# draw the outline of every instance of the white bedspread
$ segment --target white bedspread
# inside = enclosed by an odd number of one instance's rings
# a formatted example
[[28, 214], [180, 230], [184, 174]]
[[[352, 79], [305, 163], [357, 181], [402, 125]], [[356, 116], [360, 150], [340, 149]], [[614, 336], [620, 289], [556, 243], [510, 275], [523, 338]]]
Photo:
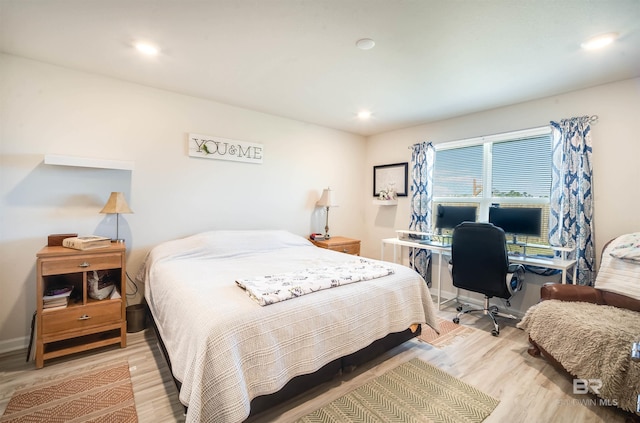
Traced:
[[336, 265], [353, 260], [353, 256], [315, 247], [304, 238], [282, 231], [213, 231], [162, 244], [152, 250], [145, 264], [145, 296], [167, 349], [174, 375], [182, 384], [180, 399], [188, 407], [187, 422], [240, 422], [249, 415], [251, 400], [258, 396], [275, 392], [293, 377], [313, 372], [333, 360], [361, 349], [390, 333], [405, 330], [413, 323], [425, 323], [437, 328], [435, 309], [426, 284], [414, 270], [403, 266], [385, 262], [395, 270], [393, 275], [316, 292], [263, 308], [236, 286], [235, 280], [329, 265]]

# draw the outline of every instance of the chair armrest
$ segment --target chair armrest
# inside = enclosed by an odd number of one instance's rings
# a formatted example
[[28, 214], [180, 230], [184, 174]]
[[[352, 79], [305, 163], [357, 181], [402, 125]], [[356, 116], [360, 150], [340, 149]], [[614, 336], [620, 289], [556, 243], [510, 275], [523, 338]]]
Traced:
[[545, 300], [556, 299], [566, 301], [576, 301], [587, 302], [595, 304], [604, 304], [601, 292], [593, 287], [589, 286], [565, 284], [553, 283], [545, 283], [541, 288], [541, 300]]

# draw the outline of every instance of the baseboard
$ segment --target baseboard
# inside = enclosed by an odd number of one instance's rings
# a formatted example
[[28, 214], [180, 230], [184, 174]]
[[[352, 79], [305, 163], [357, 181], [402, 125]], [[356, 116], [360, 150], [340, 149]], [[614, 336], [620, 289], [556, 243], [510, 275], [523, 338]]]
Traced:
[[20, 338], [15, 338], [7, 340], [0, 341], [0, 354], [5, 353], [11, 352], [23, 349], [27, 350], [29, 343], [29, 337], [18, 337]]
[[[499, 310], [513, 315], [520, 319], [525, 316], [525, 312], [521, 311], [521, 310], [509, 307], [505, 307], [501, 299], [497, 298], [492, 298], [489, 304], [498, 306]], [[476, 298], [472, 298], [467, 296], [461, 295], [457, 295], [458, 303], [468, 304], [482, 308], [484, 305], [484, 300]], [[446, 300], [456, 298], [456, 293], [442, 290], [441, 294], [443, 301]], [[462, 291], [459, 293], [462, 294]]]

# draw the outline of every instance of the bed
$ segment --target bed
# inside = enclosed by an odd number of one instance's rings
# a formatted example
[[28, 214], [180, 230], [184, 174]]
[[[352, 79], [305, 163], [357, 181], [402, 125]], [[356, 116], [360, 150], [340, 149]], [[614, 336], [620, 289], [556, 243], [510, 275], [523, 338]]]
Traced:
[[[344, 367], [344, 357], [356, 357], [368, 347], [394, 335], [399, 343], [407, 338], [397, 335], [408, 332], [410, 326], [425, 323], [437, 329], [435, 309], [425, 282], [416, 272], [405, 266], [371, 260], [316, 247], [304, 238], [285, 231], [266, 230], [262, 231], [211, 231], [160, 244], [151, 250], [140, 273], [145, 285], [145, 298], [169, 361], [172, 372], [180, 387], [180, 400], [187, 408], [187, 422], [239, 422], [247, 418], [258, 400], [279, 391], [304, 375], [313, 373], [334, 363]], [[329, 288], [262, 306], [235, 281], [346, 265], [354, 260], [370, 261], [377, 266], [389, 267], [391, 274]]]

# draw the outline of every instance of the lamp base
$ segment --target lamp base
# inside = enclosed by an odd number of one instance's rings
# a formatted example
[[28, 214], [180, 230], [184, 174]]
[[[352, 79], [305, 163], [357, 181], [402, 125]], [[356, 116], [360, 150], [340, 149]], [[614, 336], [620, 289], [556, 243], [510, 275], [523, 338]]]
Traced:
[[125, 240], [123, 239], [111, 239], [111, 242], [114, 243], [125, 243]]

